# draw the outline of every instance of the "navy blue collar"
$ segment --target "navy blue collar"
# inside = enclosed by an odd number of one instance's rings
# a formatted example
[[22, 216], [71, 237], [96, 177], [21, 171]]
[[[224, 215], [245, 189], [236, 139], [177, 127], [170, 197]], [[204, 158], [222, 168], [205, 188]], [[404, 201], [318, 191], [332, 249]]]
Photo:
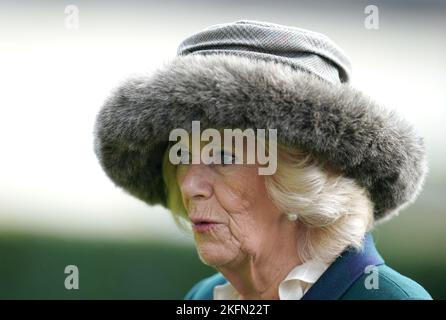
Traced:
[[370, 265], [379, 265], [384, 264], [384, 261], [377, 251], [374, 244], [373, 238], [371, 234], [366, 234], [363, 250], [359, 251], [352, 249], [347, 250], [341, 254], [341, 256], [337, 258], [317, 281], [307, 292], [302, 298], [302, 300], [338, 300], [356, 280], [363, 274], [366, 267]]

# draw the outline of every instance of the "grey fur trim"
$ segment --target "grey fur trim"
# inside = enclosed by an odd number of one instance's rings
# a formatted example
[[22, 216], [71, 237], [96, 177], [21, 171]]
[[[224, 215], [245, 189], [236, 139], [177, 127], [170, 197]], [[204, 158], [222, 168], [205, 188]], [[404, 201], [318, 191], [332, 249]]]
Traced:
[[375, 207], [375, 220], [390, 217], [416, 198], [422, 187], [427, 171], [424, 143], [411, 126], [392, 111], [380, 107], [365, 95], [346, 84], [330, 84], [311, 74], [294, 70], [283, 64], [229, 55], [190, 55], [177, 57], [153, 74], [128, 80], [115, 90], [98, 114], [95, 129], [95, 152], [104, 170], [114, 183], [148, 204], [166, 204], [165, 188], [162, 176], [161, 163], [170, 132], [173, 128], [185, 128], [189, 130], [192, 120], [201, 120], [201, 128], [214, 125], [229, 128], [277, 128], [279, 142], [297, 147], [325, 160], [335, 167], [341, 169], [347, 177], [351, 177], [368, 190]]

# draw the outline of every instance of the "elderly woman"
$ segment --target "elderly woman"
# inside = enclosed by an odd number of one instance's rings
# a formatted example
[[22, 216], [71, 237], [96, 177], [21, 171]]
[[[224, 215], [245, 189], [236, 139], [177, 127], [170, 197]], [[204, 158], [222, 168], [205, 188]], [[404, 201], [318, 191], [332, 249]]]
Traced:
[[[214, 276], [201, 280], [185, 295], [188, 299], [431, 299], [430, 295], [418, 284], [388, 267], [375, 248], [370, 232], [376, 223], [390, 218], [414, 200], [421, 190], [427, 170], [423, 141], [408, 124], [394, 113], [382, 108], [348, 84], [351, 75], [349, 61], [339, 48], [323, 35], [302, 29], [255, 21], [240, 21], [210, 27], [184, 40], [174, 60], [150, 76], [128, 80], [113, 93], [99, 113], [95, 129], [95, 151], [105, 171], [114, 182], [132, 195], [150, 204], [161, 204], [170, 209], [177, 223], [184, 228], [191, 226], [200, 260], [218, 271]], [[180, 128], [191, 133], [193, 120], [200, 121], [201, 128], [215, 128], [224, 135], [225, 128], [258, 129], [277, 129], [277, 141], [266, 136], [267, 153], [278, 166], [272, 174], [262, 175], [258, 170], [266, 164], [259, 161], [259, 153], [254, 153], [254, 161], [246, 161], [253, 150], [244, 145], [229, 149], [218, 139], [201, 139], [197, 145], [190, 136], [173, 152], [172, 130]], [[174, 162], [171, 155], [179, 155], [181, 161]], [[210, 149], [205, 142], [213, 140], [214, 147]], [[198, 161], [188, 161], [196, 157], [193, 152], [199, 152]], [[202, 158], [204, 153], [217, 162]], [[242, 154], [243, 161], [235, 161]]]

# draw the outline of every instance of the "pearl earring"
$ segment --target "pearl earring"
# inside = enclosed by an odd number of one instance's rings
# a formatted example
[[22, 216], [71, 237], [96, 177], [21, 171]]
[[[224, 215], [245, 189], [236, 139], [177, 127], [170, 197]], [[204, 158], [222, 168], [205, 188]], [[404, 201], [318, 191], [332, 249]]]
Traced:
[[296, 214], [287, 214], [287, 217], [289, 221], [296, 221], [298, 217], [298, 215]]

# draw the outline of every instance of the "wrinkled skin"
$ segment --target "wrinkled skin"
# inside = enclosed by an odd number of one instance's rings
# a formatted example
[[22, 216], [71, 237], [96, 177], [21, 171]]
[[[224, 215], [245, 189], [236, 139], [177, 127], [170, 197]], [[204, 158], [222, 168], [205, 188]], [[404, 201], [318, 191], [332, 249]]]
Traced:
[[269, 197], [265, 185], [264, 176], [258, 174], [258, 164], [230, 164], [220, 165], [212, 164], [208, 165], [200, 164], [179, 165], [177, 169], [177, 181], [181, 191], [184, 205], [190, 218], [197, 217], [210, 219], [219, 223], [214, 228], [206, 232], [193, 232], [198, 253], [202, 261], [220, 271], [231, 283], [241, 295], [243, 299], [278, 299], [278, 285], [292, 268], [301, 263], [298, 257], [298, 240], [299, 224], [288, 220], [285, 214], [278, 209]]

